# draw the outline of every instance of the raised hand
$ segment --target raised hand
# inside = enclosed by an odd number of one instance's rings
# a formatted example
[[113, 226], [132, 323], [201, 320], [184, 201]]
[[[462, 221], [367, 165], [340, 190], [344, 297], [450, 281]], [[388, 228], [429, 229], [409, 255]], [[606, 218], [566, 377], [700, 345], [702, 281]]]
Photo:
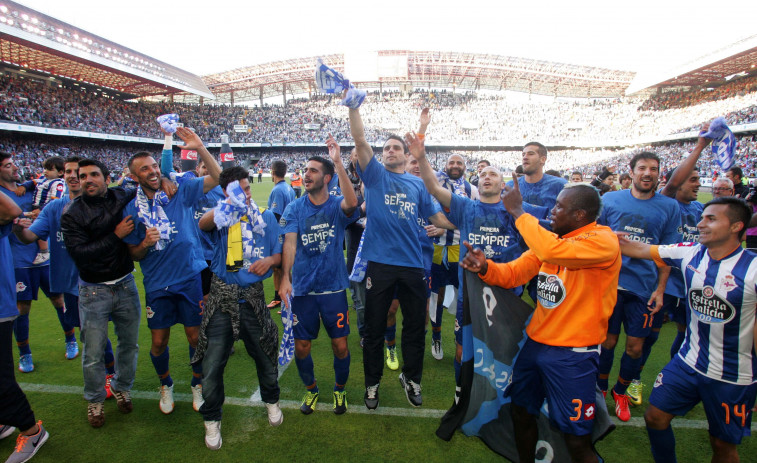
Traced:
[[204, 147], [203, 143], [199, 136], [193, 131], [188, 128], [184, 127], [178, 127], [176, 131], [176, 135], [182, 140], [183, 140], [185, 144], [182, 148], [189, 150], [194, 150], [196, 151]]
[[413, 132], [408, 132], [405, 136], [405, 141], [412, 156], [416, 159], [420, 160], [425, 157], [425, 145], [424, 141]]
[[425, 135], [425, 131], [430, 123], [431, 119], [429, 111], [429, 108], [423, 108], [420, 115], [420, 126], [419, 133], [421, 133]]
[[516, 218], [523, 214], [524, 212], [522, 207], [523, 201], [519, 186], [517, 175], [513, 172], [513, 187], [505, 186], [502, 201], [503, 205], [512, 216]]
[[328, 138], [325, 143], [326, 143], [328, 150], [329, 156], [332, 162], [336, 165], [337, 162], [341, 163], [340, 145], [336, 141], [333, 137], [331, 133], [329, 133]]

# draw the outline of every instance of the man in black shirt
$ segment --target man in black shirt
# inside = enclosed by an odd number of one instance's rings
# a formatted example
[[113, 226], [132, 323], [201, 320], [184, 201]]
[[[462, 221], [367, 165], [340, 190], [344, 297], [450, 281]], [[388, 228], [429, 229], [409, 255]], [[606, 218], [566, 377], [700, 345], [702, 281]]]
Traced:
[[110, 181], [108, 167], [96, 160], [86, 159], [79, 162], [79, 176], [82, 187], [82, 195], [73, 200], [61, 219], [61, 228], [67, 250], [78, 268], [80, 277], [79, 294], [79, 304], [83, 349], [84, 397], [88, 402], [88, 421], [94, 427], [101, 427], [104, 423], [103, 404], [106, 398], [105, 383], [105, 367], [102, 354], [108, 335], [108, 321], [111, 316], [118, 338], [118, 345], [116, 353], [115, 375], [111, 382], [112, 391], [117, 400], [118, 410], [128, 414], [132, 409], [130, 394], [136, 371], [138, 351], [137, 341], [141, 310], [139, 297], [132, 272], [134, 268], [127, 246], [122, 239], [135, 228], [131, 216], [122, 219], [122, 209], [135, 197], [135, 190], [107, 187]]

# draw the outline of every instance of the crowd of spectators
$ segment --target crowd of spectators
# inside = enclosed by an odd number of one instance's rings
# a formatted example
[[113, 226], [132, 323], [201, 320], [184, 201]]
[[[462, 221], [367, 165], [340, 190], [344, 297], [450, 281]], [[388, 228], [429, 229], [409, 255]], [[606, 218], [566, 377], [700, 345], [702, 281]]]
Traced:
[[716, 87], [703, 88], [698, 91], [694, 91], [679, 89], [672, 91], [663, 92], [654, 95], [647, 100], [640, 106], [639, 110], [664, 110], [692, 106], [709, 101], [715, 101], [729, 98], [735, 96], [742, 96], [757, 91], [757, 75], [735, 79], [723, 85]]
[[[672, 105], [666, 110], [646, 109], [649, 103], [625, 99], [593, 99], [569, 100], [536, 98], [532, 101], [517, 100], [510, 96], [468, 92], [416, 91], [408, 95], [397, 92], [372, 93], [361, 110], [369, 142], [380, 142], [390, 133], [400, 133], [417, 128], [419, 111], [425, 106], [432, 109], [432, 123], [427, 133], [427, 144], [455, 146], [483, 144], [517, 146], [535, 138], [548, 145], [580, 144], [622, 145], [696, 129], [715, 116], [725, 116], [731, 125], [757, 121], [757, 87], [744, 80], [726, 90], [717, 90], [717, 99], [698, 99], [703, 92], [690, 91], [680, 101], [691, 99], [694, 105]], [[322, 144], [330, 132], [339, 142], [350, 142], [347, 111], [330, 96], [318, 95], [310, 99], [293, 99], [285, 106], [254, 107], [219, 105], [196, 105], [170, 102], [126, 101], [105, 97], [81, 86], [73, 86], [7, 74], [0, 77], [0, 120], [29, 125], [140, 137], [159, 138], [155, 116], [173, 112], [179, 114], [183, 124], [196, 130], [205, 142], [220, 142], [221, 133], [229, 134], [231, 142], [286, 144]], [[247, 130], [235, 131], [235, 126], [247, 126]]]

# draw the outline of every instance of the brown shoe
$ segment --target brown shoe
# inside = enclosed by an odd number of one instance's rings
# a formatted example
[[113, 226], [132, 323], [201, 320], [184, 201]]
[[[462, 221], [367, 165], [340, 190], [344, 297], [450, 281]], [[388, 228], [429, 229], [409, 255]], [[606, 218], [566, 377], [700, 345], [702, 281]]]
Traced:
[[103, 407], [103, 402], [89, 402], [87, 416], [89, 424], [94, 428], [98, 428], [103, 426], [105, 418]]
[[129, 391], [120, 391], [112, 390], [113, 394], [116, 399], [118, 408], [120, 412], [125, 414], [130, 413], [133, 409], [133, 405], [131, 400]]

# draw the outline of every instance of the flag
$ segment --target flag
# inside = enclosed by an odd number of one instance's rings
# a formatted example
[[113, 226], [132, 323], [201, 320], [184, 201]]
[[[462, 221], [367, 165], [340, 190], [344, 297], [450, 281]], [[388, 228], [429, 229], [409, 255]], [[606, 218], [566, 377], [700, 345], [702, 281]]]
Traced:
[[734, 164], [735, 156], [736, 140], [734, 135], [723, 117], [718, 117], [710, 123], [708, 131], [701, 131], [699, 135], [701, 137], [712, 139], [712, 150], [713, 156], [724, 171], [728, 171]]
[[[513, 380], [512, 375], [513, 366], [520, 350], [526, 340], [525, 328], [534, 310], [512, 291], [499, 287], [487, 285], [475, 274], [465, 270], [464, 275], [463, 351], [462, 355], [461, 390], [455, 402], [442, 419], [435, 435], [449, 441], [458, 428], [467, 436], [478, 436], [495, 452], [512, 461], [518, 461], [510, 410], [509, 387]], [[567, 462], [571, 460], [561, 432], [550, 426], [546, 400], [538, 418], [539, 438], [536, 457], [538, 461]], [[592, 439], [594, 443], [601, 439], [614, 429], [608, 413], [603, 395], [597, 390], [596, 410]]]

